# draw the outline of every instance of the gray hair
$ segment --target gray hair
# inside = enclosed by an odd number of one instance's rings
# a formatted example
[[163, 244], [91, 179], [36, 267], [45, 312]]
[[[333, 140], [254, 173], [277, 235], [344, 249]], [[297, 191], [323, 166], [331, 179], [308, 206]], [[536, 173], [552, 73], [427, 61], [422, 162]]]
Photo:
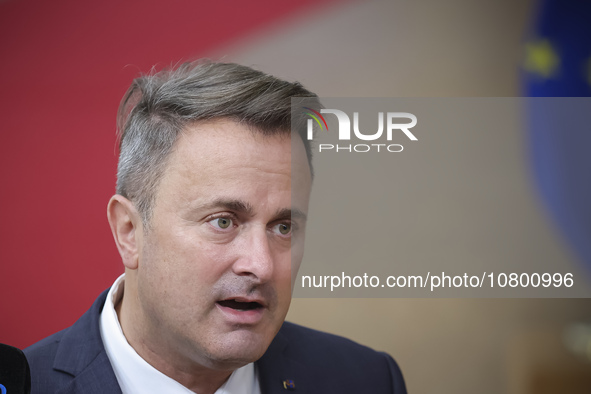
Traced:
[[[116, 192], [132, 201], [141, 216], [144, 226], [148, 228], [157, 188], [166, 166], [169, 155], [180, 133], [191, 123], [219, 118], [227, 118], [248, 126], [264, 135], [289, 135], [292, 129], [291, 108], [291, 98], [298, 97], [317, 99], [317, 95], [307, 90], [301, 84], [287, 82], [248, 67], [231, 63], [219, 63], [198, 61], [183, 64], [175, 69], [171, 68], [136, 78], [122, 99], [118, 113], [119, 157]], [[296, 130], [304, 143], [311, 170], [311, 148], [304, 131], [303, 118], [296, 123]]]

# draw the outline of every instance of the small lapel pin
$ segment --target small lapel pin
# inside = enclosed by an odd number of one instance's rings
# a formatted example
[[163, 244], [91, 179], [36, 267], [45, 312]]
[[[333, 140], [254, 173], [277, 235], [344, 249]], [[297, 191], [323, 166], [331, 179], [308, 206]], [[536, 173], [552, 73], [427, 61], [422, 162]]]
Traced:
[[295, 383], [293, 380], [289, 379], [283, 381], [283, 385], [284, 389], [291, 391], [295, 390]]

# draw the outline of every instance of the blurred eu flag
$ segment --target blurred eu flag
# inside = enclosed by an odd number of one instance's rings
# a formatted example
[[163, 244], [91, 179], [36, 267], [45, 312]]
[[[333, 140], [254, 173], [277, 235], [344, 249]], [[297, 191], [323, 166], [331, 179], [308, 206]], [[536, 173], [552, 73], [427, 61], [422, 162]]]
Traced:
[[[536, 180], [543, 198], [550, 208], [554, 218], [579, 256], [591, 271], [591, 97], [591, 84], [591, 0], [541, 0], [538, 5], [532, 30], [524, 45], [524, 60], [523, 64], [526, 95], [532, 97], [528, 101], [530, 155]], [[542, 99], [537, 97], [563, 97], [566, 99]]]

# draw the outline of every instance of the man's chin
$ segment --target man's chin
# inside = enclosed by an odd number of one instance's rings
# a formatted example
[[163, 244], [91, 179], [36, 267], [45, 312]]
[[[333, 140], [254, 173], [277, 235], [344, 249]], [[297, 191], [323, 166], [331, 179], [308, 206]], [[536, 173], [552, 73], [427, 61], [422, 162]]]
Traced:
[[209, 357], [212, 363], [211, 367], [217, 369], [235, 369], [256, 361], [261, 358], [269, 346], [273, 338], [269, 338], [265, 335], [247, 330], [236, 330], [223, 336], [220, 341], [214, 348], [210, 348]]

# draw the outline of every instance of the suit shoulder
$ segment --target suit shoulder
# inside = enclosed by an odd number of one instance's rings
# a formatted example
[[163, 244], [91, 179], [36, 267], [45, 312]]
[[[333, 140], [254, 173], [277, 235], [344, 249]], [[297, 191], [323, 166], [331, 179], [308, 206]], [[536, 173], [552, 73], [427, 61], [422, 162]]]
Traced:
[[407, 393], [401, 371], [397, 363], [389, 354], [377, 351], [348, 339], [340, 336], [319, 331], [291, 323], [285, 322], [280, 331], [289, 344], [289, 356], [308, 366], [312, 370], [322, 374], [324, 380], [329, 380], [333, 377], [341, 381], [346, 381], [349, 388], [359, 385], [358, 389], [362, 392], [373, 384], [377, 384], [380, 388], [370, 392], [380, 392], [388, 385], [392, 393]]
[[43, 360], [49, 358], [53, 359], [55, 355], [60, 341], [65, 332], [69, 329], [66, 328], [43, 339], [26, 348], [23, 350], [30, 364], [32, 361]]
[[62, 338], [69, 328], [68, 328], [49, 336], [30, 346], [23, 350], [29, 364], [31, 375], [31, 393], [45, 393], [56, 392], [68, 382], [72, 378], [67, 374], [60, 373], [54, 370], [54, 364], [59, 345]]
[[374, 357], [384, 354], [365, 346], [343, 337], [309, 328], [288, 322], [285, 322], [281, 330], [281, 332], [291, 344], [298, 348], [305, 348], [310, 347], [319, 350], [353, 353], [357, 355], [365, 355], [369, 357]]

